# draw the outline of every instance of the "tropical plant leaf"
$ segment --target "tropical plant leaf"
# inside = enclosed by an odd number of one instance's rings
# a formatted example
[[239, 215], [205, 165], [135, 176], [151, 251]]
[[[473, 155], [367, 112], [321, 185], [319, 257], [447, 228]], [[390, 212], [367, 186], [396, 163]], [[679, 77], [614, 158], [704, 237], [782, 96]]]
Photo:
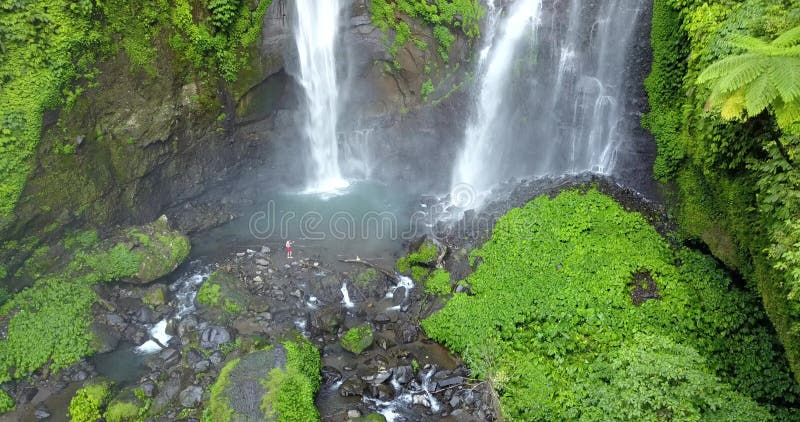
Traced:
[[766, 42], [757, 38], [741, 34], [734, 34], [730, 36], [727, 42], [729, 46], [749, 51], [755, 51], [766, 48], [770, 45]]
[[778, 37], [770, 43], [772, 46], [779, 47], [790, 47], [800, 43], [800, 25], [785, 32]]
[[745, 107], [749, 116], [756, 116], [765, 110], [776, 98], [780, 94], [774, 86], [770, 78], [767, 74], [763, 74], [749, 85], [746, 89], [745, 94]]
[[760, 57], [759, 55], [752, 53], [747, 53], [739, 55], [732, 56], [722, 59], [710, 65], [698, 75], [697, 83], [702, 84], [719, 79], [728, 74], [733, 70], [748, 63]]
[[722, 104], [721, 113], [721, 117], [726, 120], [735, 120], [741, 118], [745, 109], [745, 105], [746, 101], [744, 93], [744, 89], [740, 89], [727, 97], [727, 98]]
[[755, 57], [750, 60], [743, 62], [739, 65], [730, 69], [729, 73], [716, 81], [714, 88], [723, 93], [728, 93], [736, 91], [744, 87], [755, 80], [767, 70], [768, 66], [768, 59], [761, 57]]
[[800, 121], [800, 102], [795, 101], [791, 102], [778, 101], [778, 103], [774, 105], [775, 116], [778, 124], [782, 129], [789, 128], [796, 122]]
[[772, 83], [778, 91], [784, 101], [791, 102], [800, 99], [800, 57], [773, 57], [769, 59], [771, 64], [768, 69], [768, 75]]

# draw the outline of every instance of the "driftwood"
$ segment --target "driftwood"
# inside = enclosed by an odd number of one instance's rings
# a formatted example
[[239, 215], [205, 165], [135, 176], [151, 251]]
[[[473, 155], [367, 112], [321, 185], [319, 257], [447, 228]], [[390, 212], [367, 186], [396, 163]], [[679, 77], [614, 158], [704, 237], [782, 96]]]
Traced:
[[397, 279], [397, 275], [393, 271], [387, 270], [377, 265], [361, 259], [357, 257], [356, 259], [339, 259], [340, 262], [348, 263], [353, 264], [358, 264], [366, 266], [372, 268], [393, 279]]

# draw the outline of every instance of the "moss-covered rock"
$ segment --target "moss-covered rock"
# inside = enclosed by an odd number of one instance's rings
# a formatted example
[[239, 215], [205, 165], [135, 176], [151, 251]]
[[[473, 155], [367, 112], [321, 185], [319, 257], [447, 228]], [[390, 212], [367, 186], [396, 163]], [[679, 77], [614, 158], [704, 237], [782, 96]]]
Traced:
[[373, 330], [368, 325], [363, 325], [361, 326], [352, 328], [345, 333], [341, 340], [341, 344], [344, 349], [358, 355], [370, 347], [374, 340]]
[[243, 284], [237, 277], [231, 274], [220, 270], [211, 274], [201, 287], [196, 297], [196, 301], [200, 311], [216, 319], [229, 317], [240, 313], [248, 309], [251, 301], [250, 296]]
[[166, 289], [162, 286], [153, 286], [147, 289], [147, 290], [142, 298], [143, 303], [154, 306], [160, 306], [166, 304]]
[[126, 389], [116, 396], [109, 404], [105, 412], [104, 417], [107, 422], [131, 422], [137, 420], [142, 412], [146, 410], [146, 406], [138, 396], [134, 390]]
[[319, 351], [305, 338], [298, 336], [292, 339], [264, 350], [254, 352], [229, 362], [221, 371], [217, 380], [211, 389], [209, 404], [204, 413], [203, 420], [209, 422], [248, 421], [319, 421], [319, 414], [314, 404], [314, 395], [318, 389], [321, 381]]

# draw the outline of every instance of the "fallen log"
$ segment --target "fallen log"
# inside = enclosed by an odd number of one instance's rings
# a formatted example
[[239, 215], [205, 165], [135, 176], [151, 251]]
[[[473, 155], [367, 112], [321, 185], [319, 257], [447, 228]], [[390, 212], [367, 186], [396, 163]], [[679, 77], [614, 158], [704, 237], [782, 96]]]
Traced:
[[339, 259], [340, 262], [348, 263], [353, 264], [358, 264], [366, 266], [372, 268], [393, 279], [397, 279], [397, 275], [394, 271], [387, 270], [377, 265], [361, 259], [357, 257], [356, 259]]

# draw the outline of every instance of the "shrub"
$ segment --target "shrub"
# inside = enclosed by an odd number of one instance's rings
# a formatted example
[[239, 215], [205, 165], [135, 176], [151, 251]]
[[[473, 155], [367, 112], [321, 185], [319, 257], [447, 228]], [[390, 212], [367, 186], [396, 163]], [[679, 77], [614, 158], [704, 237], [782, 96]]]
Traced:
[[72, 422], [96, 422], [102, 419], [103, 409], [111, 397], [111, 384], [106, 382], [99, 383], [91, 384], [77, 391], [75, 395], [70, 402], [69, 409], [69, 415]]
[[451, 280], [450, 273], [442, 269], [437, 269], [430, 276], [425, 283], [425, 292], [432, 295], [446, 295], [451, 293]]
[[123, 401], [113, 402], [109, 405], [104, 417], [107, 422], [125, 422], [137, 420], [141, 408], [134, 403]]
[[[563, 192], [554, 199], [542, 196], [499, 219], [490, 240], [473, 253], [484, 260], [467, 280], [473, 295], [455, 293], [444, 308], [421, 323], [427, 334], [462, 355], [476, 374], [489, 381], [497, 389], [505, 416], [510, 419], [601, 420], [609, 415], [632, 415], [636, 419], [657, 418], [666, 413], [678, 418], [712, 418], [727, 413], [735, 415], [763, 416], [765, 411], [755, 402], [768, 402], [775, 407], [797, 402], [800, 389], [787, 370], [786, 362], [768, 326], [758, 298], [750, 292], [737, 289], [712, 259], [687, 249], [673, 250], [641, 215], [625, 212], [616, 202], [592, 189], [584, 194], [575, 190]], [[652, 277], [659, 295], [636, 306], [630, 296], [634, 275], [645, 269]], [[615, 383], [631, 391], [615, 390]], [[685, 394], [693, 399], [681, 404]], [[661, 367], [648, 359], [659, 359]]]
[[15, 404], [13, 400], [4, 390], [0, 390], [0, 415], [15, 409]]

